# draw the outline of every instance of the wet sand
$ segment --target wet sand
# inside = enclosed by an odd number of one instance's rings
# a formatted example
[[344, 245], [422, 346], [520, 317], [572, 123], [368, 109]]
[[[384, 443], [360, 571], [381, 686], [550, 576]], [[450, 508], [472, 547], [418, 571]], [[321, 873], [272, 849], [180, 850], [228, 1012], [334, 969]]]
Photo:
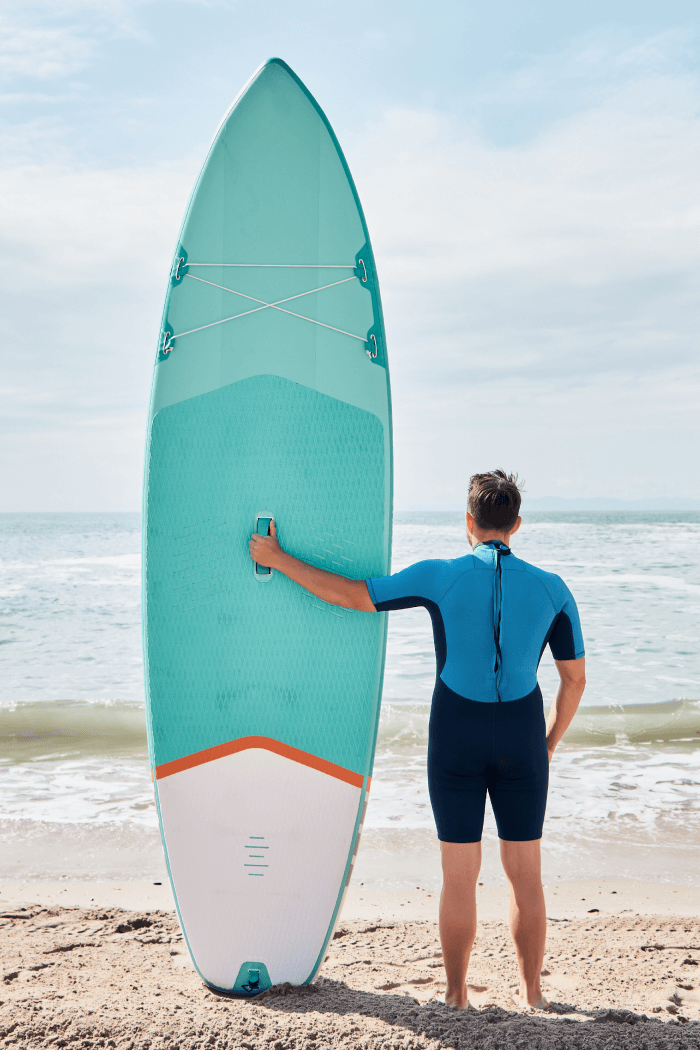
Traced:
[[[544, 885], [548, 916], [554, 919], [582, 917], [597, 912], [602, 916], [626, 914], [700, 917], [700, 886], [685, 886], [625, 879], [602, 879], [598, 880], [560, 881]], [[83, 908], [98, 907], [143, 911], [174, 911], [174, 903], [169, 883], [125, 880], [97, 882], [66, 879], [54, 880], [16, 880], [0, 879], [0, 908], [8, 910], [39, 905]], [[439, 893], [434, 888], [417, 885], [411, 889], [385, 890], [373, 883], [367, 885], [354, 879], [344, 901], [342, 919], [382, 921], [389, 918], [404, 921], [436, 921]], [[484, 919], [504, 920], [507, 915], [508, 891], [504, 885], [480, 885], [477, 892], [479, 916]]]
[[445, 983], [435, 919], [436, 897], [427, 893], [371, 895], [358, 885], [350, 896], [319, 977], [309, 989], [276, 988], [253, 1000], [232, 1000], [206, 989], [191, 965], [172, 908], [169, 887], [135, 883], [0, 883], [0, 1044], [21, 1047], [115, 1047], [127, 1049], [206, 1047], [287, 1050], [339, 1047], [394, 1048], [582, 1048], [700, 1048], [700, 890], [620, 881], [616, 883], [561, 883], [548, 890], [549, 938], [542, 983], [552, 1003], [551, 1013], [521, 1014], [510, 1001], [518, 976], [505, 920], [505, 895], [500, 887], [481, 889], [481, 921], [468, 980], [486, 990], [471, 995], [475, 1010], [456, 1014], [437, 1001]]

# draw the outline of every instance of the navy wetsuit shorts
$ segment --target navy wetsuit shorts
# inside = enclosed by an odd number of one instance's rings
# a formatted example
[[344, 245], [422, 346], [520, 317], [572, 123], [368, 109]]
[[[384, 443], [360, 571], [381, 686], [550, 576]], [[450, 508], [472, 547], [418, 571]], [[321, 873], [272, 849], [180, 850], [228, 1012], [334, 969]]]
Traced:
[[542, 695], [539, 686], [525, 698], [503, 703], [479, 703], [456, 694], [438, 679], [433, 697], [430, 720], [428, 756], [428, 785], [439, 840], [456, 844], [481, 841], [487, 792], [490, 797], [500, 840], [527, 841], [541, 838], [547, 799], [549, 769]]

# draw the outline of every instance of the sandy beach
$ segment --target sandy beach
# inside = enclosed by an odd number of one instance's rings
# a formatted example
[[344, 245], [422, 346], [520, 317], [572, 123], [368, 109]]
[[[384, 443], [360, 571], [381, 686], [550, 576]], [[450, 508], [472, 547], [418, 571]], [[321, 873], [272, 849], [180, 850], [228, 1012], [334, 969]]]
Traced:
[[526, 1015], [513, 1008], [510, 996], [518, 976], [505, 920], [506, 895], [502, 886], [480, 889], [480, 925], [470, 971], [472, 1011], [455, 1014], [438, 1001], [444, 979], [435, 916], [437, 900], [433, 893], [380, 893], [353, 887], [318, 979], [308, 988], [278, 987], [253, 1000], [233, 1000], [207, 990], [191, 965], [174, 913], [169, 887], [137, 883], [86, 883], [62, 881], [0, 883], [1, 947], [0, 1038], [4, 1047], [117, 1047], [132, 1050], [149, 1047], [294, 1048], [346, 1047], [515, 1048], [699, 1048], [700, 1039], [700, 889], [631, 881], [563, 882], [547, 889], [549, 931], [543, 976], [552, 1011]]

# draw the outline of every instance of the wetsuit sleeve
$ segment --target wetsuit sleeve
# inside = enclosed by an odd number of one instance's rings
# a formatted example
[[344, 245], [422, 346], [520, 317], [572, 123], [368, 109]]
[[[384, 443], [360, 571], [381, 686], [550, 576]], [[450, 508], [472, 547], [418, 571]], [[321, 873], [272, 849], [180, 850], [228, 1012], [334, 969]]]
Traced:
[[585, 655], [585, 651], [578, 610], [573, 596], [569, 590], [565, 587], [565, 597], [562, 608], [555, 618], [549, 636], [549, 643], [552, 654], [555, 660], [571, 660], [580, 658]]
[[434, 602], [438, 600], [440, 589], [439, 573], [440, 561], [429, 560], [417, 563], [393, 575], [366, 580], [369, 593], [377, 611], [388, 611], [423, 606], [428, 602]]

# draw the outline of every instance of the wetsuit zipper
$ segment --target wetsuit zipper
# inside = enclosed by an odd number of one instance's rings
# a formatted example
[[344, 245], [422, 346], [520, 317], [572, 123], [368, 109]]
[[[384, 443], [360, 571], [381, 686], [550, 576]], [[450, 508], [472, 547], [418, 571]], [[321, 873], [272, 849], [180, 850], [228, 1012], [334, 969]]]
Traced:
[[501, 702], [500, 685], [502, 666], [502, 655], [500, 642], [501, 634], [502, 590], [501, 552], [497, 547], [494, 551], [495, 561], [493, 614], [493, 630], [496, 656], [495, 657], [494, 671], [496, 678], [496, 689], [498, 702]]

